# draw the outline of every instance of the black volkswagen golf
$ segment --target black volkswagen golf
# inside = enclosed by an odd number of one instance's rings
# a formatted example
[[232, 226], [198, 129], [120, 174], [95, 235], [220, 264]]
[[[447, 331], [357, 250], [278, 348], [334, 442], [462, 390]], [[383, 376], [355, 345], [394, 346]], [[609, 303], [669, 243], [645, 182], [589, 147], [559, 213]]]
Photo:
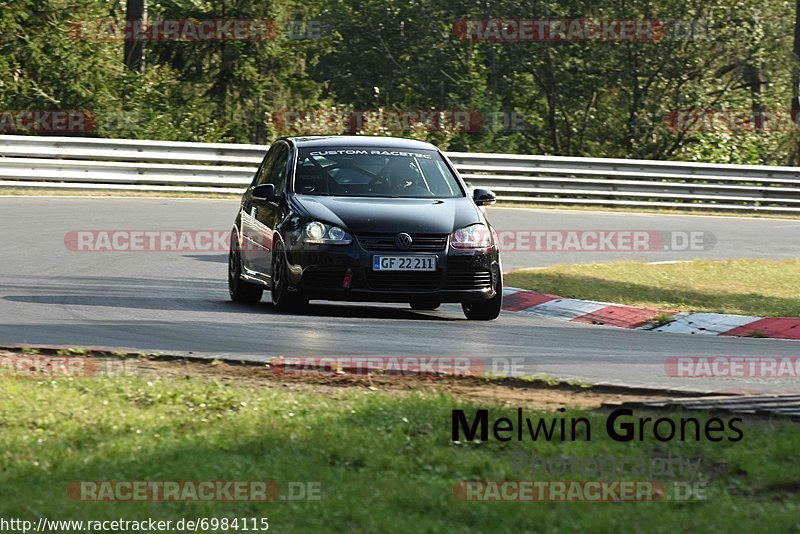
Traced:
[[500, 314], [502, 299], [502, 272], [496, 236], [479, 206], [495, 203], [495, 197], [489, 190], [477, 189], [471, 194], [449, 160], [433, 145], [418, 141], [385, 137], [341, 136], [280, 138], [272, 145], [245, 194], [232, 231], [229, 261], [229, 287], [231, 298], [237, 302], [258, 302], [267, 289], [277, 310], [296, 310], [312, 299], [409, 303], [414, 310], [434, 310], [442, 303], [461, 303], [467, 319], [492, 320]]

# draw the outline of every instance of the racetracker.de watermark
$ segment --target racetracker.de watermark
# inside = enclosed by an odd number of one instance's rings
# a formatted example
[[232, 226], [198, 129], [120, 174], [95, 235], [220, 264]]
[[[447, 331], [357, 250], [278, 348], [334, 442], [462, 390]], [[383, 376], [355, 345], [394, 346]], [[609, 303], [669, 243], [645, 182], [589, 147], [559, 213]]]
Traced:
[[409, 377], [479, 376], [498, 376], [511, 377], [532, 376], [534, 369], [533, 363], [522, 357], [429, 356], [375, 356], [313, 356], [283, 357], [273, 360], [271, 364], [276, 374], [301, 377], [341, 375], [364, 376], [375, 374], [391, 377]]
[[446, 131], [477, 132], [482, 130], [486, 121], [483, 113], [473, 110], [444, 110], [283, 110], [273, 112], [271, 116], [272, 126], [280, 130], [295, 128], [311, 128], [315, 131], [324, 131], [332, 133], [347, 132], [352, 133], [369, 128], [381, 128], [394, 131], [411, 131], [419, 128], [432, 132]]
[[233, 480], [177, 480], [173, 481], [155, 480], [85, 480], [71, 482], [67, 488], [67, 495], [70, 499], [81, 502], [261, 502], [288, 501], [319, 501], [321, 497], [321, 481], [291, 481], [280, 483], [273, 480]]
[[0, 134], [21, 133], [77, 133], [94, 131], [98, 125], [97, 115], [89, 111], [75, 110], [0, 110]]
[[783, 379], [787, 378], [796, 379], [800, 378], [800, 356], [714, 356], [704, 357], [680, 356], [667, 358], [664, 364], [664, 368], [667, 376], [679, 378], [708, 378], [741, 379], [759, 378], [764, 379]]
[[453, 35], [460, 40], [509, 43], [532, 42], [633, 42], [690, 41], [710, 40], [718, 37], [722, 29], [726, 27], [726, 23], [707, 19], [682, 20], [678, 19], [609, 19], [587, 18], [562, 19], [498, 18], [462, 19], [455, 22], [452, 28]]
[[600, 503], [675, 501], [703, 501], [707, 498], [705, 481], [695, 482], [675, 482], [667, 483], [657, 480], [461, 480], [452, 488], [456, 499], [468, 502], [522, 502], [533, 503], [542, 502], [553, 503], [586, 502]]
[[294, 20], [283, 24], [271, 19], [188, 19], [138, 20], [95, 19], [72, 21], [67, 28], [71, 39], [102, 42], [119, 41], [213, 42], [218, 41], [270, 41], [282, 36], [292, 40], [320, 39], [333, 33], [333, 28], [330, 24], [320, 20]]
[[135, 367], [126, 360], [121, 358], [100, 358], [72, 355], [11, 354], [0, 355], [0, 378], [14, 378], [43, 379], [50, 380], [54, 379], [87, 378], [96, 376], [136, 374]]
[[716, 238], [713, 233], [705, 231], [609, 230], [502, 230], [496, 232], [496, 240], [501, 251], [510, 252], [607, 252], [636, 253], [674, 251], [704, 251], [712, 249], [716, 243]]
[[689, 109], [672, 111], [666, 114], [664, 118], [664, 123], [668, 129], [675, 132], [726, 133], [782, 132], [800, 131], [800, 113], [794, 110], [786, 109], [755, 111], [751, 109]]
[[96, 360], [87, 357], [73, 356], [20, 355], [0, 355], [0, 378], [58, 378], [87, 377], [96, 375], [98, 370]]
[[[598, 252], [641, 253], [670, 251], [687, 252], [712, 250], [716, 243], [716, 236], [708, 231], [609, 230], [503, 230], [494, 232], [494, 239], [501, 252]], [[207, 252], [226, 253], [230, 250], [231, 232], [220, 230], [136, 230], [115, 229], [111, 230], [73, 230], [65, 233], [64, 244], [69, 251], [96, 253], [131, 252], [144, 253]], [[260, 251], [272, 248], [272, 235], [250, 233], [248, 239], [237, 244], [241, 251]]]
[[367, 129], [382, 129], [388, 131], [412, 131], [423, 130], [429, 132], [453, 131], [458, 132], [473, 133], [485, 131], [519, 132], [533, 129], [532, 125], [526, 121], [524, 113], [517, 111], [441, 110], [284, 110], [272, 112], [271, 123], [274, 128], [283, 131], [291, 129], [304, 130], [310, 129], [317, 133], [354, 133]]
[[460, 19], [453, 24], [453, 36], [463, 40], [498, 42], [541, 42], [564, 41], [582, 42], [589, 41], [656, 41], [664, 36], [664, 23], [655, 19], [593, 19], [589, 18], [567, 19], [543, 19], [492, 18], [488, 19]]

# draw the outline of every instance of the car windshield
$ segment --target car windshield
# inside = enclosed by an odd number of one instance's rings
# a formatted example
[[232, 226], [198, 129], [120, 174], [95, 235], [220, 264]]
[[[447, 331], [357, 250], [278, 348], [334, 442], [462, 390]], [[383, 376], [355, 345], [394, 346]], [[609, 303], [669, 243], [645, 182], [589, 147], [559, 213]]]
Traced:
[[465, 196], [460, 185], [440, 154], [436, 150], [384, 148], [318, 148], [300, 148], [293, 189], [298, 194], [362, 197], [427, 198], [454, 198]]

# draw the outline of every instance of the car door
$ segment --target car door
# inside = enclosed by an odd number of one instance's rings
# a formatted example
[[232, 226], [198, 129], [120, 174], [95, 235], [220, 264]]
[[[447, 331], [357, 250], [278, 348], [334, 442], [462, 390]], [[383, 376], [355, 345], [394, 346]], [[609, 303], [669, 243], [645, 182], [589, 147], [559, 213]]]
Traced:
[[289, 149], [287, 143], [279, 142], [273, 146], [256, 176], [243, 204], [242, 215], [242, 225], [246, 246], [242, 253], [243, 261], [245, 268], [264, 276], [271, 272], [271, 262], [273, 239], [273, 233], [281, 217], [283, 207], [276, 203], [255, 203], [252, 199], [252, 189], [256, 186], [268, 183], [274, 184], [276, 193], [284, 193], [289, 163]]

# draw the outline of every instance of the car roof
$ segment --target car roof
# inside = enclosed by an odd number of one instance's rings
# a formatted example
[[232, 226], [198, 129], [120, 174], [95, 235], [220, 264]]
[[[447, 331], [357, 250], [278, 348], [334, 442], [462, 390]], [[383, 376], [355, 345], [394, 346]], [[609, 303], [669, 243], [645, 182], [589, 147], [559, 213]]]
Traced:
[[366, 147], [387, 148], [436, 150], [435, 146], [429, 143], [410, 139], [380, 136], [338, 135], [331, 136], [318, 136], [286, 137], [282, 138], [294, 144], [300, 148], [329, 147]]

